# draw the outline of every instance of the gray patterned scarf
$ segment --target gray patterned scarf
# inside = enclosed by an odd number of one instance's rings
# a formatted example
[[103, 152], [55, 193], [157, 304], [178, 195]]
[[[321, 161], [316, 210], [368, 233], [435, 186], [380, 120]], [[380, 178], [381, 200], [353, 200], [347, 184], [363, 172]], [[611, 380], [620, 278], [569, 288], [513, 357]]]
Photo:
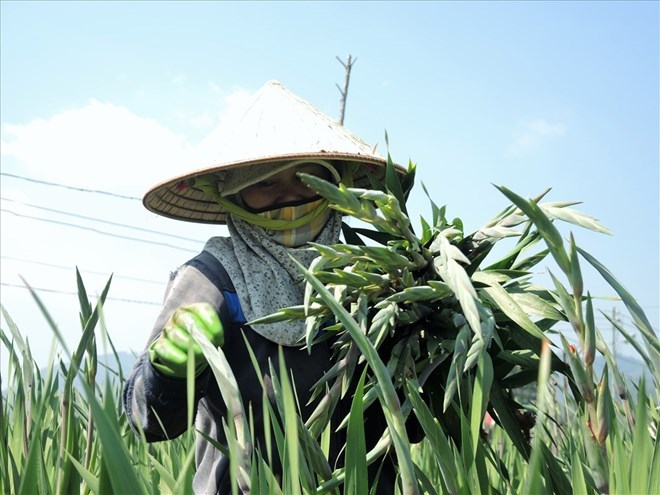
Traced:
[[[250, 321], [276, 312], [282, 308], [302, 304], [305, 290], [305, 285], [303, 277], [291, 257], [307, 268], [318, 254], [314, 249], [304, 247], [288, 248], [273, 241], [264, 230], [229, 214], [227, 223], [230, 237], [212, 237], [206, 244], [204, 249], [218, 259], [223, 265], [236, 289], [244, 315]], [[303, 321], [294, 321], [255, 325], [253, 329], [268, 340], [287, 346], [296, 346], [304, 344], [305, 326]], [[338, 242], [341, 227], [342, 215], [338, 212], [333, 212], [324, 228], [314, 242], [321, 244], [334, 244]]]

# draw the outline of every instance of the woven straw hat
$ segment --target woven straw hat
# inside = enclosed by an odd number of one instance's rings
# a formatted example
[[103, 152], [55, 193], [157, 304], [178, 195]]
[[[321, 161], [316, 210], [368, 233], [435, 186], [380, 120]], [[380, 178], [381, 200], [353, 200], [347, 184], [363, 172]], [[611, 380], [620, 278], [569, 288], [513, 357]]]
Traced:
[[170, 218], [201, 223], [225, 224], [227, 213], [224, 208], [200, 191], [188, 185], [194, 177], [217, 175], [221, 194], [223, 176], [244, 167], [262, 167], [265, 173], [267, 169], [278, 169], [277, 164], [303, 159], [318, 159], [330, 161], [335, 164], [353, 163], [358, 165], [352, 177], [355, 187], [366, 187], [369, 183], [364, 171], [381, 172], [387, 161], [377, 154], [368, 144], [328, 117], [311, 104], [287, 90], [283, 85], [276, 81], [269, 81], [256, 94], [237, 119], [219, 139], [220, 151], [214, 165], [201, 169], [184, 171], [173, 178], [157, 185], [148, 191], [143, 200], [144, 206], [150, 211]]

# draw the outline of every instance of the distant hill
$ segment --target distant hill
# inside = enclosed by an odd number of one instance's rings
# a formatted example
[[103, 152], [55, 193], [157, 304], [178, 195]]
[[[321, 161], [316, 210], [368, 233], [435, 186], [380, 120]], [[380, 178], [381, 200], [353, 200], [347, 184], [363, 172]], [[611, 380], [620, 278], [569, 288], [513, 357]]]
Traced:
[[[647, 390], [650, 383], [652, 383], [652, 378], [650, 370], [641, 359], [635, 357], [623, 355], [617, 355], [616, 358], [617, 365], [620, 371], [627, 377], [629, 384], [637, 384], [642, 376], [645, 375], [646, 380]], [[599, 356], [596, 360], [594, 368], [598, 371], [599, 374], [602, 373], [604, 359]]]
[[[120, 367], [124, 380], [129, 375], [136, 360], [136, 358], [132, 353], [126, 352], [118, 352], [116, 358], [114, 354], [98, 355], [98, 365], [96, 377], [96, 383], [102, 387], [108, 379], [112, 382], [118, 380]], [[44, 373], [45, 369], [40, 371]]]
[[115, 372], [111, 374], [118, 373], [119, 365], [125, 378], [130, 372], [136, 360], [136, 356], [128, 352], [117, 352], [118, 361], [113, 354], [99, 356], [99, 376], [103, 368], [102, 364], [104, 364], [107, 372]]

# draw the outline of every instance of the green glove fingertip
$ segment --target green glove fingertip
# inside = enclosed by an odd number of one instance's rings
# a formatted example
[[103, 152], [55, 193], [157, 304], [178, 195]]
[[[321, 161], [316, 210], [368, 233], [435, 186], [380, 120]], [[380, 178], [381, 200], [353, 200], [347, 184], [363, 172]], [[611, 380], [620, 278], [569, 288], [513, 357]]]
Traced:
[[177, 347], [162, 334], [149, 347], [149, 355], [150, 361], [155, 368], [163, 374], [167, 376], [182, 378], [186, 376], [187, 366], [187, 355]]
[[183, 308], [195, 318], [199, 327], [216, 347], [221, 347], [224, 343], [224, 328], [214, 307], [207, 303], [196, 303]]

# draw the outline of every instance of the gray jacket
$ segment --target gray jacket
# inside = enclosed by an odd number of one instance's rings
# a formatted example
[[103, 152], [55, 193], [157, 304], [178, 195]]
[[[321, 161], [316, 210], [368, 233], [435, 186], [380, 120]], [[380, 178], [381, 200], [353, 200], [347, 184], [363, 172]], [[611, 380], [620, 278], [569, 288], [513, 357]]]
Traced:
[[[182, 434], [187, 427], [186, 380], [163, 376], [151, 365], [146, 349], [160, 334], [161, 330], [174, 311], [181, 306], [199, 302], [208, 302], [216, 308], [224, 327], [225, 342], [223, 348], [237, 381], [246, 411], [251, 410], [254, 417], [254, 448], [265, 447], [262, 414], [262, 388], [248, 353], [243, 334], [254, 352], [267, 388], [266, 392], [273, 402], [269, 368], [279, 370], [279, 345], [266, 339], [246, 326], [235, 291], [225, 270], [216, 258], [207, 252], [203, 252], [176, 270], [167, 287], [163, 308], [157, 318], [144, 351], [139, 358], [124, 386], [123, 400], [128, 421], [136, 432], [138, 424], [150, 442], [172, 439]], [[304, 419], [309, 415], [316, 404], [308, 405], [311, 387], [330, 366], [331, 351], [329, 342], [314, 344], [311, 352], [295, 347], [281, 347], [289, 375], [294, 377], [296, 390]], [[208, 369], [196, 378], [195, 391], [196, 416], [195, 428], [226, 446], [222, 421], [226, 408], [212, 373]], [[195, 493], [231, 493], [229, 459], [198, 434], [196, 442], [196, 472], [193, 482]], [[276, 472], [280, 470], [278, 458], [273, 467]]]

